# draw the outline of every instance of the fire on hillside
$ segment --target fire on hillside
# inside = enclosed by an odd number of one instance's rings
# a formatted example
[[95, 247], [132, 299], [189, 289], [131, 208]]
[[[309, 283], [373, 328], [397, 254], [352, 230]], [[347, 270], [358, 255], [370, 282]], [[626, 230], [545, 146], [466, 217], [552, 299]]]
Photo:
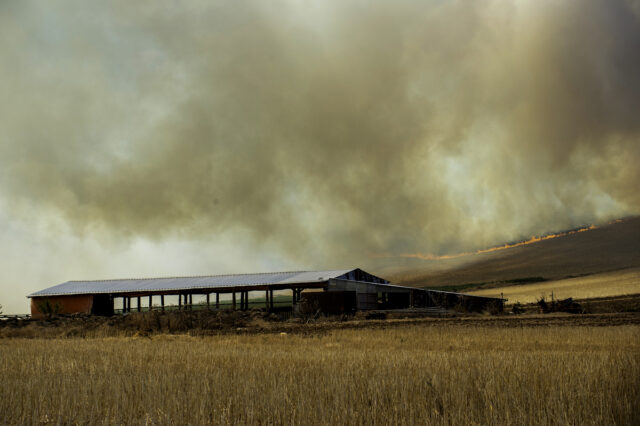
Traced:
[[516, 247], [540, 242], [546, 240], [571, 235], [599, 228], [593, 224], [591, 225], [578, 228], [566, 231], [555, 233], [546, 234], [541, 236], [533, 236], [529, 239], [492, 247], [471, 252], [465, 252], [454, 254], [437, 255], [429, 253], [404, 253], [394, 257], [413, 258], [427, 260], [441, 260], [452, 259], [469, 256], [504, 250]]

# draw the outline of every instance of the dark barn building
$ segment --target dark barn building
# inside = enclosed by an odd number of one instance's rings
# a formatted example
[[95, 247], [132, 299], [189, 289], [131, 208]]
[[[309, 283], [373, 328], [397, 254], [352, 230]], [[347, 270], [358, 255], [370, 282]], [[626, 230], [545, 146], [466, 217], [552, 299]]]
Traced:
[[[291, 272], [163, 278], [129, 279], [86, 281], [70, 281], [30, 294], [32, 318], [40, 318], [49, 313], [69, 314], [78, 313], [104, 315], [154, 309], [163, 310], [168, 307], [165, 303], [165, 296], [177, 297], [177, 305], [171, 308], [193, 309], [193, 295], [205, 296], [206, 300], [205, 306], [209, 309], [220, 309], [225, 305], [220, 296], [227, 299], [226, 307], [237, 309], [248, 309], [257, 294], [262, 297], [263, 307], [268, 310], [274, 310], [274, 292], [286, 290], [291, 296], [287, 308], [295, 311], [306, 305], [326, 313], [347, 313], [359, 310], [381, 310], [414, 309], [437, 307], [447, 309], [464, 304], [471, 310], [484, 310], [490, 303], [502, 305], [502, 299], [496, 299], [392, 285], [386, 280], [356, 268], [345, 270]], [[250, 291], [254, 297], [250, 300]]]

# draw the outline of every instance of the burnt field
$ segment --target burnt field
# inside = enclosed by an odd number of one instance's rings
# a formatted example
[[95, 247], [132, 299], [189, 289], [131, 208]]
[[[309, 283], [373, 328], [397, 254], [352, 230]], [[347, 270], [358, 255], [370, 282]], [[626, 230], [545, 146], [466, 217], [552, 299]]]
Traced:
[[[578, 232], [510, 248], [506, 250], [489, 251], [453, 259], [427, 260], [412, 259], [412, 263], [399, 267], [395, 261], [396, 272], [391, 266], [386, 276], [395, 283], [421, 287], [458, 289], [454, 291], [463, 291], [471, 289], [494, 288], [509, 284], [529, 284], [537, 282], [541, 283], [562, 280], [573, 277], [595, 276], [620, 271], [630, 271], [640, 267], [640, 217], [632, 217], [583, 232]], [[609, 280], [605, 279], [600, 285], [603, 291], [609, 291]], [[593, 294], [585, 297], [597, 297], [598, 291], [594, 285]]]

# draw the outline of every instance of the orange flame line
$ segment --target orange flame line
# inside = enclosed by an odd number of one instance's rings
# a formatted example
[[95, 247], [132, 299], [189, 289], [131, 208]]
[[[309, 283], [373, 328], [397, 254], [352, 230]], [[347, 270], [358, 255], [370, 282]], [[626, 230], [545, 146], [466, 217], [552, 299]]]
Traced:
[[393, 257], [413, 258], [425, 260], [440, 260], [453, 259], [468, 256], [482, 254], [492, 252], [499, 251], [540, 242], [546, 240], [571, 235], [599, 228], [593, 224], [589, 226], [580, 228], [574, 230], [540, 236], [532, 236], [530, 239], [510, 244], [506, 244], [485, 249], [478, 250], [474, 252], [465, 252], [456, 254], [442, 255], [436, 255], [428, 253], [406, 253], [395, 256], [388, 256]]

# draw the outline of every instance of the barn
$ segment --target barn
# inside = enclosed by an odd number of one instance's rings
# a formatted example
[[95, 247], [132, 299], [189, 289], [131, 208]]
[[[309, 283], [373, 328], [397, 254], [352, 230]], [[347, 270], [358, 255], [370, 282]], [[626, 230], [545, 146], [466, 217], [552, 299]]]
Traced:
[[267, 310], [286, 309], [295, 311], [305, 306], [329, 313], [352, 312], [356, 310], [364, 310], [426, 308], [437, 306], [448, 308], [464, 301], [480, 308], [497, 300], [502, 305], [501, 299], [485, 298], [393, 285], [388, 281], [358, 268], [341, 270], [285, 272], [184, 277], [126, 279], [83, 281], [70, 281], [30, 294], [32, 318], [41, 318], [51, 313], [64, 314], [80, 313], [106, 316], [137, 311], [176, 309], [249, 309], [257, 304]]

